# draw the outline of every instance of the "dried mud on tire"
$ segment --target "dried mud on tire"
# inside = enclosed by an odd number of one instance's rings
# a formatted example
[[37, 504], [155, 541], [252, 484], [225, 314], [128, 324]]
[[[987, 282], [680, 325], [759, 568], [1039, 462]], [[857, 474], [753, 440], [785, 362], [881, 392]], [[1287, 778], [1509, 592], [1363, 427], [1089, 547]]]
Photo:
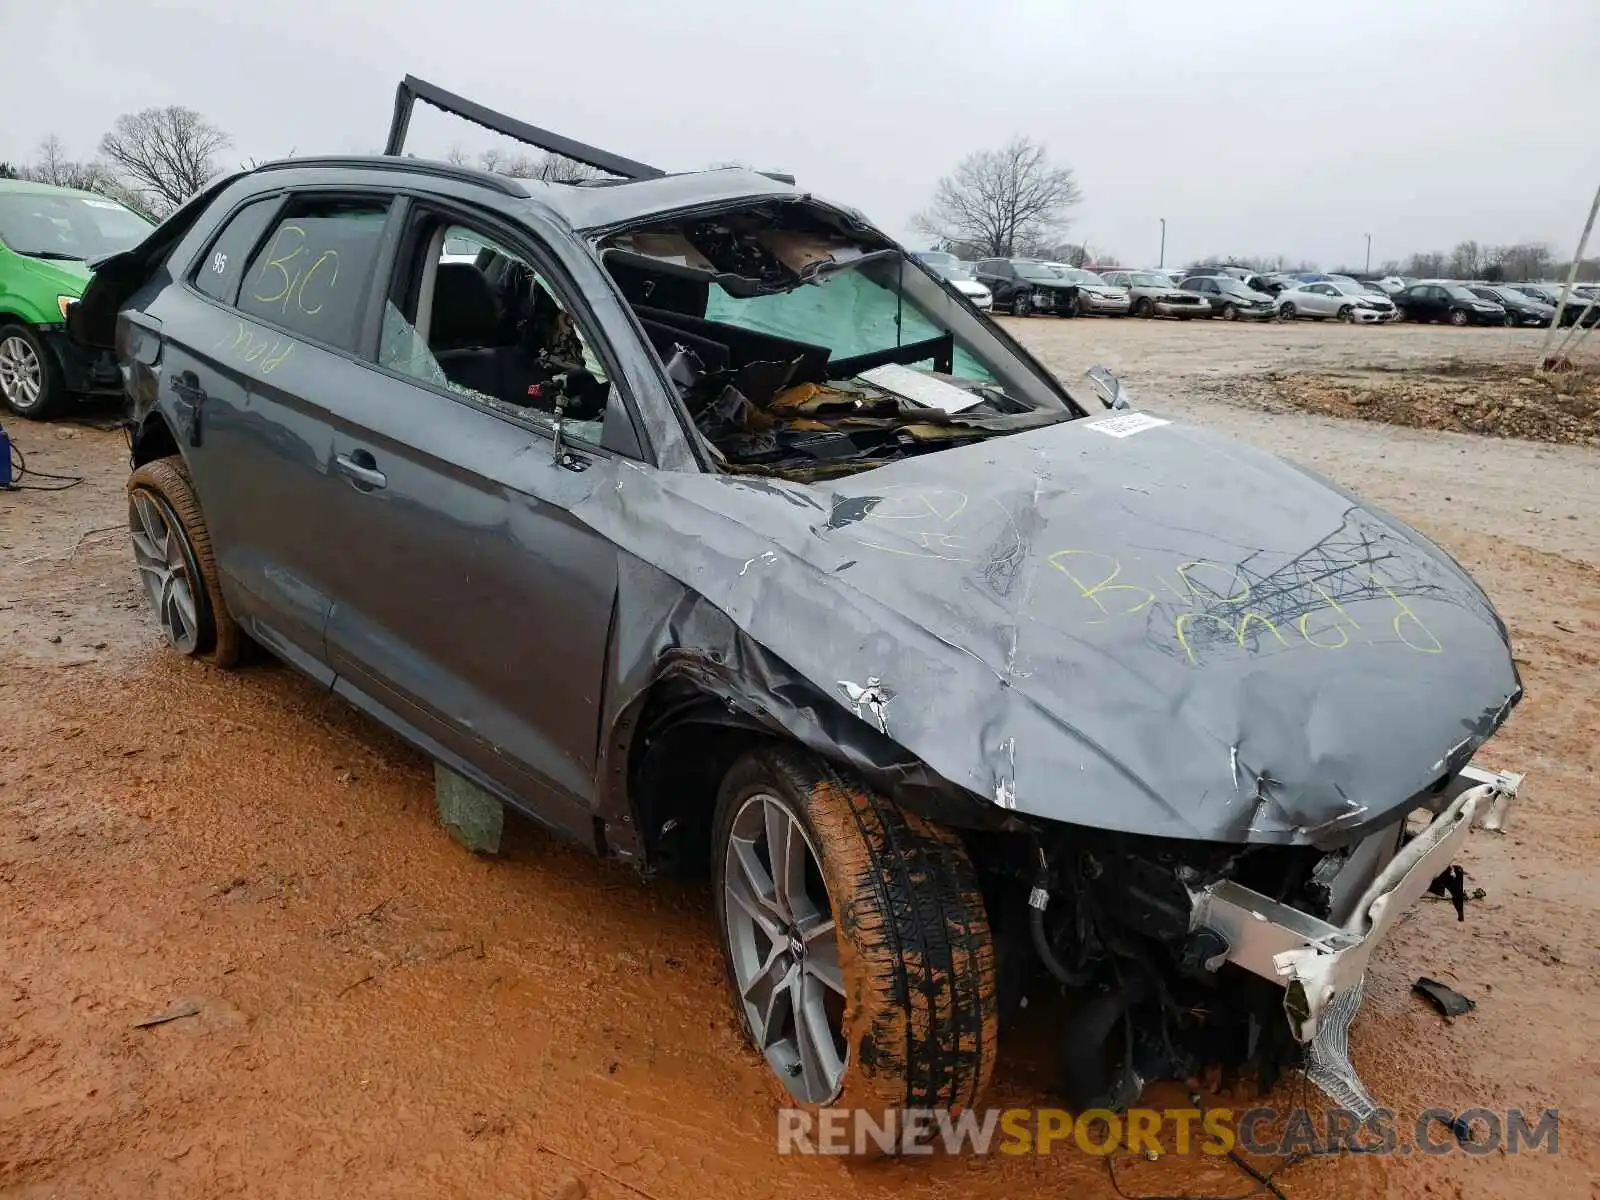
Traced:
[[859, 786], [802, 753], [781, 747], [753, 752], [732, 769], [724, 786], [723, 805], [755, 784], [776, 785], [797, 801], [815, 839], [837, 926], [841, 968], [846, 990], [844, 1029], [849, 1058], [838, 1104], [880, 1112], [908, 1108], [958, 1111], [976, 1105], [993, 1073], [998, 1035], [998, 1013], [993, 945], [976, 875], [959, 838]]

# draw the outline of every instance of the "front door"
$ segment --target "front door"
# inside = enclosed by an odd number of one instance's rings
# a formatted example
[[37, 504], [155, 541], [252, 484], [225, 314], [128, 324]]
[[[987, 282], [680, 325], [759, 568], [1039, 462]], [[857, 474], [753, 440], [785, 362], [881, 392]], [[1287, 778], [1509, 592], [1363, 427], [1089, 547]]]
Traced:
[[[455, 760], [550, 824], [592, 841], [591, 814], [607, 646], [617, 584], [616, 549], [569, 514], [596, 486], [615, 486], [618, 459], [601, 446], [608, 384], [595, 360], [562, 428], [566, 447], [558, 460], [550, 413], [554, 376], [582, 366], [588, 347], [560, 304], [558, 283], [485, 235], [418, 208], [402, 242], [384, 311], [377, 366], [367, 368], [363, 386], [324, 398], [332, 426], [337, 497], [323, 517], [327, 534], [316, 573], [333, 581], [327, 640], [330, 659], [350, 697], [396, 714]], [[465, 239], [481, 248], [471, 260], [445, 249]]]

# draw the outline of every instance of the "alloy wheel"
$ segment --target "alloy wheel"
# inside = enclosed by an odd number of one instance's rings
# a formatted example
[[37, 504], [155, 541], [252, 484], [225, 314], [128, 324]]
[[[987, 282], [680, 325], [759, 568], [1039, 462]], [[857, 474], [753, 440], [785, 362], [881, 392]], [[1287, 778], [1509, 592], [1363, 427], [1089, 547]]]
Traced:
[[200, 618], [196, 601], [197, 570], [183, 531], [171, 510], [159, 496], [142, 489], [133, 492], [130, 498], [130, 527], [137, 569], [152, 607], [170, 644], [184, 654], [193, 654], [200, 638]]
[[780, 1081], [801, 1103], [824, 1104], [837, 1094], [845, 1072], [847, 1053], [842, 1031], [844, 992], [835, 927], [816, 849], [795, 811], [771, 793], [757, 793], [746, 798], [732, 821], [725, 849], [723, 902], [734, 978], [754, 1040]]
[[14, 335], [0, 341], [0, 391], [11, 406], [19, 412], [26, 412], [39, 404], [43, 388], [43, 375], [41, 363], [32, 345], [22, 337]]

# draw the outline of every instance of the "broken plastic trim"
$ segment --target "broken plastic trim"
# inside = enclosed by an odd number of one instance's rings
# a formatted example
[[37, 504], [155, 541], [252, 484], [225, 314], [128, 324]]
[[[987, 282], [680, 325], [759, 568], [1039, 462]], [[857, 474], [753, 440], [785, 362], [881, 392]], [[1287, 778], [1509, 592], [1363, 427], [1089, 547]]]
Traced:
[[[541, 150], [580, 162], [626, 180], [640, 180], [664, 177], [667, 171], [577, 141], [527, 123], [408, 74], [397, 87], [394, 111], [384, 153], [391, 156], [402, 156], [415, 101], [419, 99], [439, 109]], [[792, 186], [795, 182], [794, 176], [784, 172], [762, 171], [761, 175]]]
[[1451, 797], [1437, 816], [1374, 877], [1343, 926], [1336, 926], [1225, 879], [1192, 893], [1191, 930], [1212, 929], [1227, 941], [1228, 949], [1215, 966], [1227, 961], [1285, 988], [1284, 1008], [1294, 1039], [1308, 1046], [1315, 1067], [1309, 1077], [1340, 1104], [1367, 1097], [1342, 1048], [1346, 1029], [1358, 1006], [1367, 964], [1374, 949], [1402, 913], [1413, 906], [1431, 882], [1452, 860], [1478, 817], [1488, 829], [1502, 829], [1506, 808], [1517, 794], [1523, 776], [1512, 773], [1495, 773], [1469, 766], [1458, 773], [1441, 797]]
[[439, 109], [541, 150], [574, 160], [628, 180], [659, 178], [667, 173], [661, 169], [596, 148], [516, 119], [408, 74], [397, 87], [393, 117], [385, 149], [385, 155], [402, 155], [415, 101], [419, 99]]

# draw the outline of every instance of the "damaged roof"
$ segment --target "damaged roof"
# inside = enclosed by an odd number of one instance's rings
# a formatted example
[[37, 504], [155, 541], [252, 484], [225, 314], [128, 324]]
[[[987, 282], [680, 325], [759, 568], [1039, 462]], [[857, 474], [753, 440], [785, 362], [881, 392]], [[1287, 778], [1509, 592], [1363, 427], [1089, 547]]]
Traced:
[[[284, 159], [262, 164], [257, 171], [336, 171], [341, 179], [348, 179], [351, 170], [422, 171], [481, 184], [490, 183], [501, 191], [530, 198], [576, 231], [595, 231], [643, 221], [691, 208], [807, 197], [806, 191], [750, 169], [730, 168], [667, 175], [641, 180], [607, 180], [584, 184], [566, 184], [508, 177], [441, 162], [376, 155]], [[241, 176], [236, 175], [217, 182], [226, 183]]]

